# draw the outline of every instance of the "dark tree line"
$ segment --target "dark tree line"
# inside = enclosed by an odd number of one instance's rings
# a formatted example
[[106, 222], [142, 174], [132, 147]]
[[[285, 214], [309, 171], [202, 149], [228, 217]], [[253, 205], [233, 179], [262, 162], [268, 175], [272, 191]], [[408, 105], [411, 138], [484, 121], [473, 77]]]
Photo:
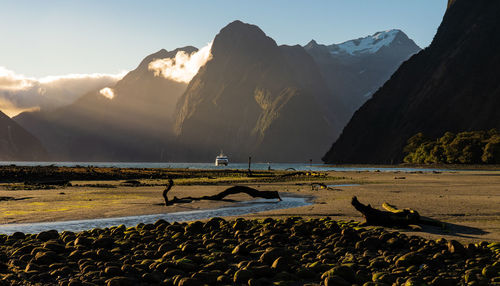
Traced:
[[488, 131], [475, 131], [461, 132], [457, 134], [446, 132], [442, 137], [435, 139], [426, 137], [423, 133], [419, 133], [411, 137], [408, 141], [404, 151], [407, 154], [404, 159], [405, 163], [428, 164], [438, 163], [443, 164], [500, 164], [500, 134], [497, 130], [493, 129]]

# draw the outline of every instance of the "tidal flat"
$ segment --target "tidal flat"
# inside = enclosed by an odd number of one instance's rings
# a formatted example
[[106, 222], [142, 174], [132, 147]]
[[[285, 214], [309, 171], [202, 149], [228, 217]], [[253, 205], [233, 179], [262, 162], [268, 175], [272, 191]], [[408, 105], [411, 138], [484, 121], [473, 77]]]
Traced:
[[[345, 221], [363, 221], [362, 216], [349, 204], [353, 195], [357, 196], [360, 201], [378, 208], [386, 201], [400, 208], [413, 208], [423, 216], [439, 220], [447, 224], [445, 229], [430, 228], [407, 230], [432, 239], [443, 237], [470, 242], [485, 240], [500, 242], [500, 171], [475, 170], [471, 171], [408, 172], [346, 171], [325, 172], [267, 171], [253, 171], [251, 176], [244, 170], [132, 169], [118, 168], [68, 167], [29, 167], [5, 166], [0, 168], [0, 224], [46, 222], [161, 214], [183, 211], [218, 208], [253, 199], [245, 194], [229, 196], [233, 201], [197, 201], [187, 204], [165, 205], [161, 194], [171, 177], [175, 185], [169, 193], [171, 197], [207, 196], [216, 194], [233, 185], [245, 185], [259, 190], [276, 191], [283, 194], [311, 197], [314, 204], [298, 208], [277, 210], [247, 215], [254, 218], [298, 216], [309, 218], [329, 217]], [[321, 185], [330, 186], [324, 189]]]
[[[454, 172], [370, 172], [366, 171], [328, 172], [262, 171], [249, 173], [239, 170], [199, 170], [88, 168], [42, 167], [0, 167], [1, 180], [0, 187], [0, 220], [2, 224], [62, 221], [170, 213], [189, 210], [213, 209], [253, 199], [244, 194], [231, 196], [232, 201], [201, 201], [165, 206], [161, 195], [169, 177], [175, 182], [168, 195], [180, 197], [213, 195], [233, 185], [244, 185], [260, 190], [277, 191], [281, 194], [310, 197], [313, 204], [297, 208], [275, 210], [222, 219], [218, 218], [203, 221], [172, 223], [160, 220], [153, 224], [141, 224], [132, 227], [120, 226], [77, 232], [48, 231], [32, 234], [17, 233], [0, 236], [0, 274], [5, 284], [34, 285], [199, 285], [204, 283], [214, 285], [248, 284], [253, 285], [302, 285], [309, 284], [344, 285], [374, 283], [369, 285], [425, 283], [429, 285], [492, 284], [499, 282], [500, 240], [500, 172], [479, 170]], [[402, 229], [361, 226], [363, 218], [349, 203], [355, 194], [362, 201], [378, 208], [386, 201], [401, 208], [412, 208], [422, 215], [443, 222], [443, 227], [418, 226]]]

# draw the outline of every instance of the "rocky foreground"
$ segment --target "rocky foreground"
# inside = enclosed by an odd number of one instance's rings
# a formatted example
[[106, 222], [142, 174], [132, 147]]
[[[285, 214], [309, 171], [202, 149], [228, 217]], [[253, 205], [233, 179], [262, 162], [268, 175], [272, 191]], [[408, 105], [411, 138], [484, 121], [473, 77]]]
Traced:
[[240, 219], [229, 221], [219, 218], [214, 218], [206, 222], [177, 223], [171, 224], [161, 220], [154, 223], [127, 228], [123, 226], [85, 231], [81, 233], [48, 231], [37, 234], [15, 233], [9, 236], [0, 236], [0, 284], [7, 285], [239, 285], [393, 285], [500, 285], [500, 243], [485, 243], [463, 245], [456, 241], [430, 240], [377, 228], [359, 228], [356, 223], [343, 223], [328, 219], [304, 220], [300, 218], [253, 220]]

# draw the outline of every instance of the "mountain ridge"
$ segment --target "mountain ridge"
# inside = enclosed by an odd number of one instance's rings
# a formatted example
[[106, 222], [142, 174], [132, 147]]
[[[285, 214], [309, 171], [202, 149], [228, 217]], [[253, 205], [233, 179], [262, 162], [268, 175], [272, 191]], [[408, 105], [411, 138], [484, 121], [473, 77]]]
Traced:
[[[107, 161], [211, 161], [221, 148], [235, 161], [246, 161], [248, 156], [264, 161], [301, 162], [320, 158], [338, 136], [355, 108], [368, 98], [385, 75], [391, 73], [398, 61], [407, 56], [409, 52], [403, 52], [388, 65], [378, 64], [387, 60], [386, 54], [395, 55], [395, 50], [378, 49], [376, 53], [333, 55], [318, 44], [319, 50], [312, 51], [312, 47], [279, 45], [256, 25], [247, 24], [237, 20], [222, 28], [212, 43], [212, 58], [202, 66], [189, 83], [169, 80], [151, 70], [148, 64], [157, 59], [174, 58], [179, 50], [191, 55], [199, 49], [189, 46], [169, 51], [162, 49], [145, 57], [134, 70], [130, 72], [108, 90], [113, 96], [105, 97], [97, 91], [89, 92], [70, 105], [51, 112], [31, 112], [18, 115], [15, 120], [37, 136], [57, 160], [80, 161], [84, 160]], [[343, 86], [347, 75], [351, 86]], [[369, 69], [368, 64], [375, 66]]]
[[340, 136], [323, 159], [328, 163], [399, 163], [403, 157], [403, 148], [410, 137], [420, 132], [435, 138], [448, 131], [455, 132], [500, 128], [500, 118], [497, 111], [500, 106], [500, 86], [497, 78], [500, 56], [497, 49], [500, 44], [500, 24], [497, 16], [500, 11], [500, 2], [483, 0], [475, 1], [457, 0], [447, 11], [431, 45], [405, 62], [384, 86], [364, 105], [357, 111]]
[[48, 158], [46, 151], [43, 147], [39, 140], [27, 131], [1, 111], [0, 112], [0, 160], [9, 161], [36, 161], [47, 160]]
[[106, 98], [97, 91], [92, 91], [82, 96], [71, 105], [63, 107], [51, 112], [28, 112], [18, 115], [14, 119], [39, 138], [56, 160], [125, 161], [153, 161], [166, 160], [168, 156], [167, 148], [171, 140], [173, 116], [177, 99], [184, 91], [187, 84], [155, 76], [153, 71], [148, 68], [149, 63], [155, 59], [167, 57], [175, 57], [178, 51], [182, 50], [190, 54], [198, 49], [188, 46], [171, 51], [160, 50], [144, 58], [136, 68], [131, 71], [113, 86], [114, 97], [110, 99]]
[[[176, 132], [182, 145], [196, 145], [196, 142], [203, 142], [203, 146], [197, 146], [193, 149], [205, 149], [197, 155], [207, 160], [213, 156], [214, 150], [224, 149], [226, 153], [233, 154], [234, 160], [245, 160], [248, 155], [270, 161], [307, 161], [312, 155], [311, 151], [301, 152], [299, 144], [310, 145], [314, 139], [329, 133], [327, 120], [313, 111], [323, 110], [317, 102], [318, 97], [328, 98], [329, 94], [325, 84], [321, 82], [321, 75], [316, 70], [317, 78], [297, 75], [300, 71], [296, 69], [290, 59], [299, 60], [306, 64], [310, 69], [314, 70], [314, 62], [300, 46], [279, 46], [257, 26], [235, 21], [223, 28], [214, 39], [212, 49], [212, 58], [192, 80], [178, 105], [178, 115], [176, 121]], [[305, 129], [304, 122], [314, 122], [318, 130]], [[301, 138], [300, 133], [308, 134], [310, 130], [314, 132], [307, 138]], [[317, 91], [316, 95], [311, 94], [312, 86]], [[303, 114], [314, 114], [308, 120]], [[316, 154], [318, 148], [312, 148]]]
[[[330, 89], [333, 93], [340, 94], [345, 104], [349, 109], [349, 117], [365, 102], [369, 99], [374, 92], [384, 84], [397, 69], [403, 61], [407, 60], [412, 55], [421, 50], [404, 32], [398, 29], [391, 29], [387, 33], [381, 32], [374, 33], [373, 35], [351, 40], [338, 44], [327, 45], [319, 44], [313, 40], [303, 47], [312, 56], [318, 65]], [[355, 42], [363, 46], [366, 50], [372, 52], [341, 52], [341, 45], [352, 42], [349, 46], [355, 46]], [[366, 43], [376, 44], [372, 47]]]

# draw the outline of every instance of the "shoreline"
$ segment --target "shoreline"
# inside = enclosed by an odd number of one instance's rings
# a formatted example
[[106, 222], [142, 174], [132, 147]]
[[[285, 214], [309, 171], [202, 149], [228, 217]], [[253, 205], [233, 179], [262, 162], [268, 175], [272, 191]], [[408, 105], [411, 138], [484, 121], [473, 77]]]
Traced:
[[[497, 189], [500, 184], [500, 171], [426, 172], [422, 173], [340, 171], [322, 172], [262, 172], [266, 177], [246, 177], [245, 172], [222, 171], [223, 177], [210, 177], [218, 172], [208, 171], [195, 171], [163, 170], [167, 173], [190, 177], [175, 179], [176, 183], [169, 195], [179, 197], [212, 195], [236, 184], [246, 185], [260, 190], [275, 191], [309, 197], [313, 197], [314, 204], [305, 207], [268, 211], [256, 214], [247, 214], [242, 217], [249, 218], [263, 218], [267, 217], [284, 218], [291, 216], [310, 218], [330, 217], [342, 221], [363, 221], [362, 216], [351, 207], [350, 200], [354, 194], [361, 201], [381, 210], [381, 204], [386, 201], [401, 208], [411, 208], [416, 210], [422, 215], [448, 223], [452, 228], [442, 231], [425, 227], [422, 231], [398, 230], [407, 233], [435, 239], [442, 237], [457, 239], [461, 241], [500, 241], [500, 212], [493, 207], [500, 204], [500, 194]], [[124, 180], [97, 180], [71, 181], [71, 186], [56, 186], [52, 189], [24, 189], [12, 190], [7, 187], [27, 187], [20, 183], [0, 183], [0, 197], [10, 197], [10, 200], [0, 201], [0, 223], [4, 224], [61, 221], [159, 214], [220, 208], [232, 204], [227, 202], [201, 201], [165, 207], [161, 195], [165, 183], [164, 179], [144, 179], [138, 179], [140, 184], [136, 186], [123, 185]], [[312, 190], [312, 183], [322, 183], [341, 186], [323, 190]], [[240, 202], [250, 199], [247, 195], [239, 194], [230, 198]], [[288, 178], [286, 174], [300, 174]]]
[[[233, 162], [226, 167], [215, 167], [212, 162], [124, 162], [115, 162], [101, 161], [89, 162], [43, 161], [0, 161], [0, 168], [5, 167], [65, 167], [69, 168], [78, 167], [133, 169], [163, 169], [183, 171], [190, 170], [204, 171], [227, 170], [247, 170], [248, 162]], [[351, 163], [341, 164], [315, 163], [311, 165], [316, 168], [367, 168], [374, 169], [378, 168], [389, 169], [401, 168], [416, 169], [437, 169], [442, 170], [465, 171], [483, 170], [486, 171], [500, 171], [500, 164], [416, 164], [410, 163], [388, 164], [349, 164]], [[271, 167], [278, 165], [291, 165], [300, 166], [305, 168], [311, 166], [308, 162], [262, 162], [253, 162], [251, 166], [260, 165], [265, 165], [265, 168], [252, 169], [258, 171], [266, 171], [269, 163]], [[187, 167], [177, 167], [183, 165]], [[206, 168], [207, 166], [215, 168]], [[235, 168], [230, 167], [235, 166]]]
[[[150, 220], [140, 220], [128, 224], [104, 225], [81, 231], [45, 230], [31, 234], [16, 232], [10, 235], [0, 235], [0, 264], [3, 268], [2, 281], [10, 285], [25, 285], [32, 282], [42, 285], [190, 285], [213, 284], [286, 285], [290, 281], [308, 284], [363, 285], [368, 282], [403, 285], [414, 283], [436, 285], [458, 285], [476, 280], [482, 282], [497, 281], [498, 260], [500, 256], [500, 213], [494, 206], [500, 204], [500, 171], [425, 172], [281, 172], [268, 172], [257, 178], [234, 172], [232, 177], [207, 177], [205, 172], [186, 172], [175, 180], [179, 183], [170, 190], [169, 196], [188, 197], [212, 195], [226, 189], [236, 182], [260, 190], [281, 192], [285, 202], [288, 194], [309, 197], [313, 203], [294, 208], [276, 209], [253, 214], [197, 219], [171, 223], [153, 214]], [[138, 180], [73, 181], [69, 184], [36, 189], [37, 185], [21, 183], [0, 183], [0, 197], [8, 198], [0, 201], [0, 219], [35, 221], [88, 217], [92, 222], [102, 217], [143, 214], [190, 209], [195, 212], [203, 212], [207, 208], [219, 208], [235, 204], [230, 202], [196, 201], [166, 207], [162, 201], [162, 190], [166, 184], [165, 179], [143, 178]], [[349, 203], [354, 194], [362, 202], [379, 208], [382, 202], [387, 201], [401, 208], [411, 207], [421, 214], [446, 223], [446, 228], [424, 227], [419, 230], [360, 226], [361, 216]], [[238, 202], [248, 201], [248, 194], [236, 194], [229, 197]]]
[[445, 171], [500, 171], [500, 165], [495, 165], [479, 164], [473, 165], [463, 164], [418, 164], [402, 163], [400, 164], [389, 165], [383, 164], [329, 164], [325, 164], [325, 166], [333, 167], [346, 168], [384, 168], [389, 169], [393, 168], [428, 169], [437, 169]]

